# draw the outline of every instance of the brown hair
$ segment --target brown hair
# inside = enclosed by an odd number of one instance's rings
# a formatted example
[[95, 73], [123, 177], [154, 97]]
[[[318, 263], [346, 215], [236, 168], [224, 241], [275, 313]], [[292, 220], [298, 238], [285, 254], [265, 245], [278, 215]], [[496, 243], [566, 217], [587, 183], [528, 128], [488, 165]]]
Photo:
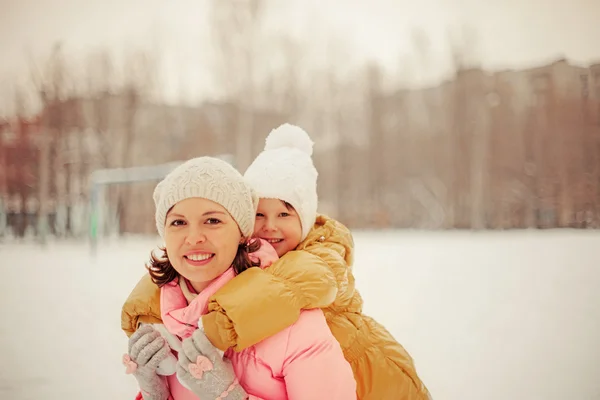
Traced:
[[295, 208], [289, 203], [287, 201], [281, 200], [280, 200], [287, 209], [288, 211], [292, 211], [296, 212]]
[[[175, 279], [179, 277], [179, 273], [175, 269], [169, 261], [167, 252], [165, 247], [159, 247], [162, 252], [162, 257], [157, 257], [153, 250], [150, 255], [150, 261], [146, 266], [152, 280], [157, 286], [161, 287], [171, 282]], [[260, 240], [254, 240], [239, 244], [236, 255], [232, 263], [235, 274], [237, 275], [250, 268], [260, 266], [260, 260], [254, 262], [250, 259], [249, 254], [259, 250], [261, 246]]]

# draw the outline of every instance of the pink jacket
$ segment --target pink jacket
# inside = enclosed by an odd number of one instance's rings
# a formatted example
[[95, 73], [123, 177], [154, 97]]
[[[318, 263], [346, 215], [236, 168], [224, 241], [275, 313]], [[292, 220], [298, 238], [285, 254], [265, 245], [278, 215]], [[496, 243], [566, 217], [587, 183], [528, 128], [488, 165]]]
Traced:
[[[356, 385], [350, 365], [345, 359], [340, 346], [329, 329], [322, 311], [318, 309], [302, 311], [297, 322], [284, 330], [241, 352], [235, 352], [229, 349], [225, 354], [232, 362], [237, 377], [251, 399], [260, 400], [313, 400], [317, 399], [344, 400], [356, 400]], [[200, 316], [206, 313], [209, 298], [220, 288], [234, 277], [234, 270], [230, 268], [197, 296], [189, 305], [176, 281], [164, 286], [161, 290], [161, 311], [163, 323], [168, 331], [180, 339], [184, 339], [190, 336], [196, 328]], [[175, 374], [167, 378], [173, 400], [198, 400], [196, 396], [180, 384]], [[260, 250], [254, 254], [260, 258], [263, 269], [278, 258], [274, 250], [268, 243], [263, 242]]]

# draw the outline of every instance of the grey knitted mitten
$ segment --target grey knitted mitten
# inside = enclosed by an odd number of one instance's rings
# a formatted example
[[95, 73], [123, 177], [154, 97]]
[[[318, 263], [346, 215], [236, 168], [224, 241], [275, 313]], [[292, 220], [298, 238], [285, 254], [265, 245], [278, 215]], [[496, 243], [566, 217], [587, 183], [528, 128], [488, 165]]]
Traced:
[[143, 325], [129, 338], [129, 354], [124, 356], [123, 362], [127, 368], [126, 372], [132, 374], [137, 380], [143, 396], [144, 400], [167, 400], [169, 396], [169, 391], [165, 377], [158, 375], [156, 370], [159, 364], [171, 354], [171, 350], [162, 336], [151, 325]]
[[180, 381], [201, 399], [234, 400], [243, 400], [248, 399], [248, 395], [239, 384], [230, 361], [222, 357], [217, 350], [210, 342], [202, 330], [197, 329], [190, 338], [185, 339], [182, 344], [183, 349], [178, 354], [177, 376]]

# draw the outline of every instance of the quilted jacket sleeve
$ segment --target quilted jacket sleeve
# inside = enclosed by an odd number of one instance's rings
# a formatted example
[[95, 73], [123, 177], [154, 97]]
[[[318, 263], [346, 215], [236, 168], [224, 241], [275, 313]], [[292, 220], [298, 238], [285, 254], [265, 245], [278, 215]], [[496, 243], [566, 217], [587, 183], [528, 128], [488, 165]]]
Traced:
[[207, 336], [216, 347], [224, 351], [233, 346], [235, 351], [241, 351], [275, 334], [296, 322], [302, 309], [326, 307], [334, 301], [337, 293], [337, 286], [334, 275], [325, 262], [318, 257], [305, 251], [291, 251], [267, 269], [252, 268], [245, 271], [222, 287], [210, 300], [207, 314], [203, 316], [203, 325]]
[[203, 316], [203, 323], [207, 336], [216, 347], [222, 350], [232, 348], [236, 351], [241, 351], [275, 334], [297, 321], [301, 309], [325, 308], [339, 300], [344, 301], [354, 293], [354, 280], [349, 265], [352, 261], [352, 239], [346, 228], [332, 220], [318, 220], [315, 227], [304, 242], [298, 246], [298, 250], [289, 252], [265, 270], [254, 268], [247, 270], [228, 283], [211, 298], [207, 315]]
[[160, 289], [151, 279], [150, 274], [145, 274], [140, 280], [130, 294], [122, 307], [121, 316], [121, 327], [128, 337], [132, 335], [137, 329], [140, 323], [161, 323], [160, 302]]

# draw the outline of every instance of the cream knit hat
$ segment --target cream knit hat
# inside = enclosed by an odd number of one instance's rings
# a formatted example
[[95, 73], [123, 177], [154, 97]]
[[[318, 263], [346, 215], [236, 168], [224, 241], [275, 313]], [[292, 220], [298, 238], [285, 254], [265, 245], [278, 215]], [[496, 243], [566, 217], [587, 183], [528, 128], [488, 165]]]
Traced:
[[247, 181], [256, 191], [260, 198], [273, 198], [285, 201], [292, 205], [298, 214], [302, 225], [302, 240], [304, 240], [315, 223], [318, 203], [317, 188], [317, 180], [318, 174], [312, 160], [313, 142], [305, 131], [299, 127], [289, 124], [284, 124], [271, 131], [267, 138], [264, 151], [260, 153], [247, 170], [244, 176]]
[[213, 201], [224, 207], [236, 222], [245, 238], [250, 238], [253, 232], [256, 211], [258, 204], [258, 198], [255, 192], [245, 181], [241, 174], [227, 162], [220, 159], [209, 157], [200, 157], [189, 160], [175, 168], [156, 186], [153, 196], [156, 208], [155, 216], [157, 229], [160, 236], [164, 238], [164, 229], [167, 212], [177, 203], [188, 198], [198, 197]]

